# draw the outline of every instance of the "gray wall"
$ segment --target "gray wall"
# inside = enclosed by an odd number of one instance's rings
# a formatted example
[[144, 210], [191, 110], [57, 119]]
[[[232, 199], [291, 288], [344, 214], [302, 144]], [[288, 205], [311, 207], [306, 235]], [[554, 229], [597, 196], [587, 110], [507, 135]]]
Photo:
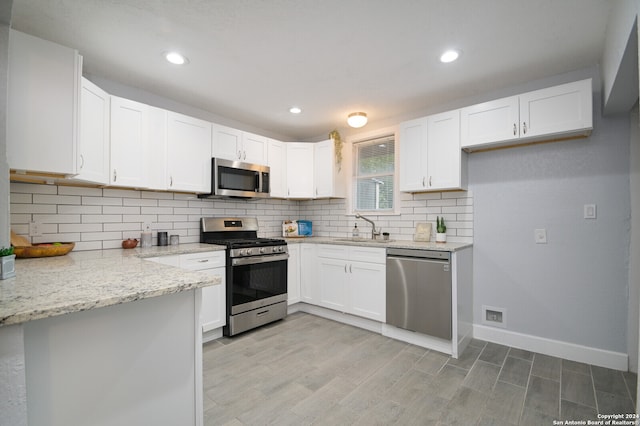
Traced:
[[[474, 323], [481, 323], [481, 305], [507, 308], [507, 330], [581, 345], [627, 353], [628, 275], [630, 232], [629, 139], [629, 116], [602, 119], [600, 109], [601, 102], [599, 93], [594, 93], [594, 132], [586, 139], [471, 154], [469, 158], [469, 187], [474, 195]], [[597, 204], [597, 220], [583, 220], [583, 204]], [[535, 228], [546, 228], [549, 242], [545, 245], [533, 243]]]

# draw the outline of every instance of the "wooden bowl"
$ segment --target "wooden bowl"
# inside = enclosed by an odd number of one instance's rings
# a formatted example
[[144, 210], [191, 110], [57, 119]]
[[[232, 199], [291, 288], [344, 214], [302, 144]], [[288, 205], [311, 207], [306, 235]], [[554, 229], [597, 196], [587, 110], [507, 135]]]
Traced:
[[127, 249], [131, 249], [136, 247], [138, 243], [138, 240], [136, 239], [128, 239], [122, 241], [122, 248]]
[[14, 247], [14, 253], [17, 258], [35, 258], [57, 256], [67, 255], [75, 246], [75, 243], [71, 242], [69, 243], [61, 243], [57, 245], [53, 245], [50, 243], [35, 244], [31, 246], [18, 246]]

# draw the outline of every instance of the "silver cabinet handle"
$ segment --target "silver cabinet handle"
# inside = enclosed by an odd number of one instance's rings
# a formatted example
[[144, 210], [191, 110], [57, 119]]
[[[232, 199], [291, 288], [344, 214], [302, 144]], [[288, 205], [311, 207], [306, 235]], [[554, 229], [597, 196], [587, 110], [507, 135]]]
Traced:
[[208, 259], [202, 259], [198, 260], [198, 263], [206, 263], [210, 260]]
[[430, 176], [429, 179], [429, 187], [433, 186], [432, 185], [432, 176]]
[[238, 150], [237, 157], [238, 159], [242, 159], [242, 155], [241, 150]]
[[316, 197], [318, 194], [318, 190], [316, 186], [315, 193]]
[[170, 187], [174, 186], [173, 185], [173, 179], [171, 175], [170, 176]]
[[526, 122], [523, 122], [523, 133], [526, 134], [527, 132], [527, 127]]
[[515, 122], [513, 125], [513, 135], [515, 136], [517, 133], [517, 126]]
[[425, 187], [425, 178], [423, 175], [422, 186]]
[[349, 272], [352, 273], [352, 265], [349, 265]]
[[81, 161], [80, 168], [81, 169], [82, 169], [84, 165], [84, 158], [82, 154], [80, 156]]
[[246, 151], [243, 151], [243, 160], [246, 160]]
[[347, 273], [347, 266], [345, 263], [344, 268], [344, 272]]
[[113, 181], [116, 182], [117, 180], [117, 171], [115, 168], [113, 171]]

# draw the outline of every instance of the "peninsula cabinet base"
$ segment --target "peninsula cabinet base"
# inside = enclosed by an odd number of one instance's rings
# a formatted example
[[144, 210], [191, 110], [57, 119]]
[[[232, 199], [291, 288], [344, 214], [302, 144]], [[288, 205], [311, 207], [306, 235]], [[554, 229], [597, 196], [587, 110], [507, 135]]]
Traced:
[[203, 425], [202, 384], [202, 333], [199, 323], [201, 289], [188, 291], [24, 323], [24, 337], [28, 424], [32, 426], [45, 425]]

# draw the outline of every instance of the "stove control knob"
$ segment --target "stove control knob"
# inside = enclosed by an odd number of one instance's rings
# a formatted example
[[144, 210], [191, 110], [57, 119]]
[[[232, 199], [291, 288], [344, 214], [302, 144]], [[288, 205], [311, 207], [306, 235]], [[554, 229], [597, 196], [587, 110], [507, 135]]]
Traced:
[[240, 251], [239, 249], [239, 254], [240, 256], [244, 256], [246, 254], [246, 250], [242, 249]]
[[262, 254], [264, 254], [266, 252], [266, 248], [262, 247], [259, 249], [259, 253]]
[[253, 251], [250, 247], [249, 249], [246, 250], [246, 255], [251, 255]]
[[278, 248], [277, 246], [277, 251], [281, 253], [284, 252], [284, 246], [279, 246]]

